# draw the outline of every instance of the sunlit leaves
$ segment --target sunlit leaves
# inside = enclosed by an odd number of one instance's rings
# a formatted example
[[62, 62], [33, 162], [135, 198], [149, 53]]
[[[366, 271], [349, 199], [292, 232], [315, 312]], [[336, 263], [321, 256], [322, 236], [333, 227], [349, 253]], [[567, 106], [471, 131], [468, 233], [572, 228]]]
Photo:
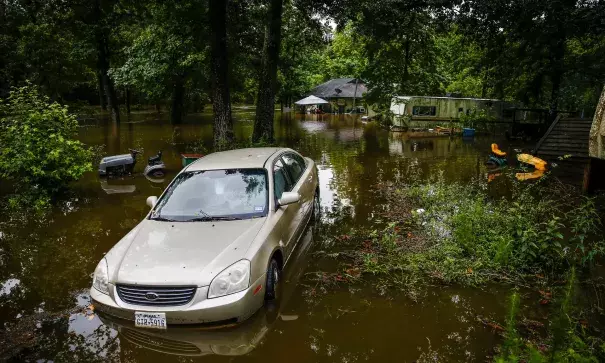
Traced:
[[79, 179], [84, 172], [92, 170], [91, 153], [82, 143], [73, 139], [76, 134], [78, 125], [75, 116], [69, 113], [67, 108], [55, 102], [50, 102], [48, 98], [40, 95], [36, 87], [29, 85], [13, 89], [7, 100], [0, 104], [0, 165], [0, 177], [16, 181], [18, 189], [22, 190], [33, 189], [40, 193], [45, 191], [51, 194], [57, 191], [70, 182]]

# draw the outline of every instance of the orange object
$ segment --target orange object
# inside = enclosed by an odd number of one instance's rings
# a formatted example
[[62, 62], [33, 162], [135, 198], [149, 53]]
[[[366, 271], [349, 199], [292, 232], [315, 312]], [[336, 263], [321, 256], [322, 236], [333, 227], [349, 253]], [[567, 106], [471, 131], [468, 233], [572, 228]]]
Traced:
[[532, 172], [526, 173], [516, 173], [515, 176], [517, 180], [522, 181], [540, 178], [545, 174], [544, 170], [541, 170], [537, 169]]
[[503, 157], [507, 155], [507, 153], [502, 151], [499, 149], [497, 144], [496, 143], [492, 143], [491, 146], [492, 154], [493, 152], [496, 156]]
[[503, 173], [489, 173], [488, 176], [488, 183], [493, 181], [494, 180]]
[[517, 157], [518, 161], [534, 166], [536, 170], [545, 171], [546, 169], [547, 162], [542, 159], [536, 157], [529, 154], [518, 154]]

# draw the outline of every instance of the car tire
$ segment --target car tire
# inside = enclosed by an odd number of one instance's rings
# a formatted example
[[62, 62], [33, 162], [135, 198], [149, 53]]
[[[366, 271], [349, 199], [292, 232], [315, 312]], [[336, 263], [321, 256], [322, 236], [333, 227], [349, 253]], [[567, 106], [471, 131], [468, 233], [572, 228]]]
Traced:
[[281, 280], [281, 270], [277, 261], [273, 258], [270, 263], [267, 272], [267, 279], [265, 296], [265, 300], [271, 301], [277, 299]]
[[313, 201], [312, 218], [312, 224], [317, 224], [320, 222], [321, 218], [321, 207], [320, 203], [319, 192], [317, 191], [316, 190]]

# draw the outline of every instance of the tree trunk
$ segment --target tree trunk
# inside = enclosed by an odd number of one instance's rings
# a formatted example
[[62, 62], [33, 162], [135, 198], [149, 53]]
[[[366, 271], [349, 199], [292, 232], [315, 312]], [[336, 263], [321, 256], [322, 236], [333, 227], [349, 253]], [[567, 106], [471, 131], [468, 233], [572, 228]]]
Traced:
[[95, 34], [97, 46], [97, 66], [106, 97], [107, 101], [107, 105], [111, 114], [112, 121], [119, 123], [120, 121], [119, 107], [113, 83], [108, 74], [109, 66], [109, 55], [107, 35], [102, 22], [102, 13], [100, 0], [95, 0], [95, 11], [96, 25]]
[[253, 142], [258, 142], [264, 140], [271, 142], [274, 140], [274, 132], [273, 125], [276, 81], [281, 39], [281, 30], [282, 20], [283, 0], [270, 0], [270, 5], [268, 13], [268, 23], [265, 36], [262, 67], [260, 74], [256, 113], [253, 135]]
[[131, 112], [131, 91], [129, 87], [126, 87], [125, 92], [125, 101], [127, 114], [130, 114]]
[[211, 68], [212, 90], [212, 99], [214, 118], [214, 130], [213, 134], [214, 142], [214, 147], [217, 151], [225, 148], [234, 140], [233, 124], [231, 114], [230, 94], [228, 84], [228, 67], [227, 44], [227, 0], [210, 0], [209, 8], [209, 12], [212, 37], [211, 44]]
[[172, 94], [171, 101], [171, 109], [170, 118], [172, 124], [178, 124], [182, 123], [183, 113], [183, 109], [184, 85], [182, 76], [177, 76], [173, 84]]
[[103, 111], [107, 111], [107, 105], [103, 84], [103, 79], [101, 75], [101, 73], [98, 69], [97, 73], [98, 83], [98, 89], [100, 102], [100, 106]]
[[598, 158], [605, 159], [605, 87], [604, 85], [600, 98], [596, 107], [592, 125], [589, 136], [589, 153], [590, 157], [594, 158]]
[[106, 93], [107, 105], [110, 111], [112, 122], [120, 123], [119, 105], [118, 104], [114, 86], [112, 81], [107, 73], [107, 67], [105, 70], [101, 70], [104, 74], [102, 75], [104, 88]]

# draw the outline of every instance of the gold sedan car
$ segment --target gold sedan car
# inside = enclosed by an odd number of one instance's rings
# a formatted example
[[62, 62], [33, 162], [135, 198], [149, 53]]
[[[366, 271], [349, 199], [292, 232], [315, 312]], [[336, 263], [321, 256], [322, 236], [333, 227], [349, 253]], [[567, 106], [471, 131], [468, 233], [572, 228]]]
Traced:
[[116, 317], [134, 321], [135, 326], [164, 329], [171, 324], [189, 324], [226, 325], [243, 321], [252, 315], [268, 300], [276, 299], [279, 295], [281, 273], [310, 220], [318, 218], [320, 209], [317, 167], [313, 161], [288, 148], [250, 148], [214, 153], [197, 160], [179, 173], [160, 197], [148, 197], [147, 202], [151, 209], [147, 217], [116, 244], [99, 263], [94, 273], [91, 296], [97, 310]]

